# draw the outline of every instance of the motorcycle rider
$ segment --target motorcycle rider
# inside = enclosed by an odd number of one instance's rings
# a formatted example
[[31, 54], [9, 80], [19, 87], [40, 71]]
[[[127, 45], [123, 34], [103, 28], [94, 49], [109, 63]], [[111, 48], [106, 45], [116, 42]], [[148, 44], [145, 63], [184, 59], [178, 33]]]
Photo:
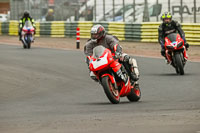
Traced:
[[[105, 28], [101, 25], [94, 25], [91, 29], [91, 39], [88, 40], [84, 48], [84, 52], [87, 57], [86, 60], [87, 65], [89, 66], [89, 57], [87, 56], [92, 56], [93, 52], [93, 48], [94, 48], [99, 45], [101, 45], [105, 47], [106, 48], [110, 49], [112, 53], [115, 53], [115, 58], [119, 59], [120, 63], [123, 63], [125, 68], [130, 75], [131, 81], [137, 81], [139, 78], [139, 72], [137, 68], [137, 65], [136, 60], [135, 60], [131, 58], [128, 54], [122, 53], [122, 49], [117, 38], [117, 37], [110, 35], [106, 34]], [[126, 84], [128, 80], [128, 78], [124, 78], [123, 72], [123, 68], [122, 68], [115, 73], [118, 75]], [[93, 80], [97, 81], [96, 77], [93, 72], [90, 72], [90, 76]], [[135, 69], [137, 69], [137, 73], [136, 71]], [[134, 60], [134, 62], [132, 61]]]
[[19, 39], [21, 42], [22, 38], [22, 34], [21, 36], [22, 29], [26, 21], [30, 21], [31, 22], [33, 27], [34, 27], [35, 31], [34, 29], [34, 36], [36, 33], [36, 29], [35, 25], [34, 20], [30, 15], [29, 11], [25, 10], [27, 11], [24, 11], [23, 17], [20, 19], [19, 24]]
[[187, 43], [185, 38], [185, 34], [181, 27], [181, 26], [177, 21], [173, 20], [172, 21], [172, 16], [170, 12], [164, 12], [161, 17], [161, 18], [163, 22], [164, 23], [161, 23], [158, 29], [158, 34], [159, 32], [158, 39], [159, 44], [160, 42], [161, 48], [161, 55], [165, 57], [165, 46], [164, 48], [165, 41], [165, 37], [170, 34], [173, 33], [174, 33], [178, 32], [183, 40], [184, 40], [184, 44], [186, 48], [186, 51], [189, 47], [189, 44]]

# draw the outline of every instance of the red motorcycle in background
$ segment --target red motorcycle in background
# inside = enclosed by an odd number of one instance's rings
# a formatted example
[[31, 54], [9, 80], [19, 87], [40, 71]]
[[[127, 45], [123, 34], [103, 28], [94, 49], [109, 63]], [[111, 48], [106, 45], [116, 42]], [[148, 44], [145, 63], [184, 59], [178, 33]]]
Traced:
[[34, 38], [34, 34], [35, 30], [34, 27], [33, 27], [31, 22], [30, 21], [26, 21], [24, 26], [22, 30], [22, 38], [23, 48], [26, 49], [26, 48], [30, 49], [31, 47], [31, 43], [33, 42]]
[[166, 51], [165, 52], [168, 63], [169, 63], [176, 69], [176, 73], [182, 75], [184, 75], [184, 67], [188, 58], [186, 53], [186, 49], [184, 45], [184, 41], [183, 40], [178, 33], [172, 33], [168, 35], [165, 38], [165, 47]]
[[124, 66], [118, 62], [118, 59], [113, 58], [114, 54], [112, 54], [110, 50], [102, 46], [98, 46], [93, 49], [93, 55], [90, 57], [88, 57], [90, 61], [89, 66], [90, 71], [92, 71], [96, 76], [96, 77], [103, 87], [105, 93], [107, 97], [110, 101], [111, 103], [116, 104], [120, 102], [120, 97], [128, 96], [126, 97], [130, 100], [128, 101], [137, 101], [140, 99], [141, 95], [140, 89], [138, 84], [134, 83], [131, 84], [129, 75], [128, 75], [127, 71], [123, 71], [122, 74], [128, 78], [128, 82], [125, 84], [123, 80], [116, 75], [116, 72]]

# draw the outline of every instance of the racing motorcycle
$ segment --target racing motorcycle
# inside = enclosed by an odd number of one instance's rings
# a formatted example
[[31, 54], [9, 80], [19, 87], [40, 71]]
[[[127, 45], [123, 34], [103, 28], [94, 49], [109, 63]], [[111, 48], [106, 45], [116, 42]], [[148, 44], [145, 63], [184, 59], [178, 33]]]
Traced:
[[123, 69], [122, 74], [129, 80], [125, 83], [119, 76], [117, 76], [116, 72], [122, 68], [120, 67], [124, 68], [124, 65], [119, 63], [119, 59], [114, 58], [114, 54], [108, 49], [100, 45], [100, 46], [95, 47], [93, 50], [93, 54], [92, 56], [88, 56], [89, 61], [89, 68], [91, 72], [93, 72], [99, 82], [102, 86], [106, 95], [110, 102], [114, 104], [118, 104], [120, 101], [120, 97], [124, 97], [125, 96], [127, 97], [129, 101], [134, 102], [138, 101], [141, 97], [141, 92], [139, 86], [139, 84], [135, 82], [134, 83], [132, 82], [128, 73], [125, 69]]
[[186, 49], [184, 45], [184, 41], [183, 40], [178, 33], [172, 33], [168, 35], [165, 38], [165, 47], [166, 51], [165, 52], [166, 58], [169, 64], [171, 64], [175, 69], [177, 74], [184, 75], [184, 67], [188, 58], [186, 53]]
[[22, 29], [22, 38], [23, 48], [26, 49], [26, 48], [30, 49], [31, 47], [31, 43], [33, 42], [34, 38], [34, 34], [35, 30], [34, 27], [33, 27], [31, 22], [30, 21], [26, 21], [24, 27]]

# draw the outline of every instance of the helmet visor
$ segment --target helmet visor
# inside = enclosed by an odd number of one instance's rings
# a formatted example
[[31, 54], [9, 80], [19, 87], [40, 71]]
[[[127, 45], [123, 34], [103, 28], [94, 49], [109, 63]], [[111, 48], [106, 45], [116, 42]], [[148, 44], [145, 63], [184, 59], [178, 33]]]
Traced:
[[25, 17], [27, 18], [28, 16], [29, 18], [29, 14], [27, 13], [25, 13], [24, 16]]
[[163, 21], [166, 23], [170, 23], [171, 22], [171, 18], [165, 18]]
[[96, 33], [92, 33], [91, 36], [92, 39], [95, 40], [101, 38], [98, 36], [100, 35]]

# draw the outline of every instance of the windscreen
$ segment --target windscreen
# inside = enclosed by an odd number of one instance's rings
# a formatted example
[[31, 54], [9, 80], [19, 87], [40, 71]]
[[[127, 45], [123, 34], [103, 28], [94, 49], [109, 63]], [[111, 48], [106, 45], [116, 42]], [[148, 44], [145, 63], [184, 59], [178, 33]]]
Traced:
[[168, 35], [167, 37], [171, 42], [175, 42], [174, 41], [176, 42], [176, 39], [178, 34], [179, 33], [172, 33]]
[[93, 56], [94, 58], [98, 58], [103, 55], [104, 51], [105, 51], [105, 47], [101, 46], [98, 46], [94, 48], [93, 51]]
[[31, 28], [32, 27], [32, 23], [28, 20], [29, 21], [26, 21], [24, 26], [27, 28]]

